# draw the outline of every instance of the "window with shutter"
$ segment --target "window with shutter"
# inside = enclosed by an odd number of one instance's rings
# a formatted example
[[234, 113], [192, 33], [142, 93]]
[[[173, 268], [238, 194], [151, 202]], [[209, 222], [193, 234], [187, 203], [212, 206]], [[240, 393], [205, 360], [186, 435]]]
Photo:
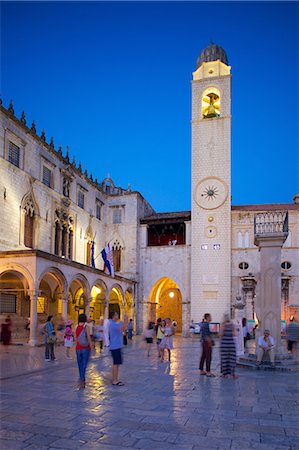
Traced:
[[116, 272], [120, 272], [121, 270], [121, 248], [113, 248], [113, 255], [114, 271]]
[[0, 293], [0, 313], [16, 313], [16, 300], [17, 298], [15, 294], [12, 294]]
[[51, 175], [52, 175], [51, 171], [47, 166], [43, 166], [43, 184], [44, 184], [49, 187], [51, 187]]
[[24, 244], [26, 247], [33, 248], [33, 233], [34, 219], [34, 215], [30, 216], [32, 215], [25, 214], [24, 234]]
[[78, 192], [78, 206], [83, 209], [84, 209], [84, 194], [80, 189]]
[[119, 208], [115, 208], [113, 211], [113, 224], [120, 224], [121, 222], [122, 217], [121, 216], [121, 209]]
[[20, 149], [18, 146], [11, 142], [9, 142], [8, 154], [8, 158], [9, 162], [16, 166], [16, 167], [20, 167]]

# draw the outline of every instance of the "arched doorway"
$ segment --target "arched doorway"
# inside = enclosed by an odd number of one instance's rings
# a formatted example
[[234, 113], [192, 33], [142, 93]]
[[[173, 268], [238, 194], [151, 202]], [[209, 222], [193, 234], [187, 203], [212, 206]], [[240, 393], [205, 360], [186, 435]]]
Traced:
[[98, 282], [92, 288], [91, 292], [90, 313], [90, 318], [96, 322], [97, 324], [102, 316], [103, 319], [105, 316], [105, 306], [106, 292], [106, 288], [103, 284]]
[[164, 318], [169, 318], [176, 321], [177, 325], [177, 331], [182, 333], [182, 296], [179, 287], [175, 281], [167, 277], [163, 277], [155, 283], [151, 291], [149, 299], [149, 320], [154, 320], [159, 317]]
[[68, 314], [68, 315], [73, 322], [77, 323], [79, 315], [86, 312], [86, 308], [88, 299], [88, 294], [89, 290], [83, 280], [80, 277], [73, 279], [70, 285], [69, 290]]
[[54, 321], [57, 322], [61, 319], [62, 315], [62, 295], [64, 292], [66, 284], [66, 281], [63, 274], [59, 270], [55, 268], [50, 268], [41, 276], [39, 286], [39, 295], [37, 301], [37, 307], [38, 321], [40, 322], [45, 320], [48, 315], [54, 316]]
[[15, 314], [19, 316], [24, 318], [28, 318], [30, 314], [30, 301], [28, 301], [27, 291], [29, 287], [28, 283], [24, 275], [17, 271], [11, 270], [12, 271], [7, 271], [0, 274], [0, 314]]
[[124, 310], [125, 314], [129, 320], [132, 319], [134, 319], [134, 306], [133, 299], [132, 288], [128, 288], [125, 293], [125, 295]]
[[109, 316], [110, 318], [111, 313], [115, 311], [120, 315], [118, 316], [122, 318], [123, 307], [122, 309], [123, 299], [123, 298], [121, 290], [119, 287], [113, 287], [110, 292], [109, 295]]

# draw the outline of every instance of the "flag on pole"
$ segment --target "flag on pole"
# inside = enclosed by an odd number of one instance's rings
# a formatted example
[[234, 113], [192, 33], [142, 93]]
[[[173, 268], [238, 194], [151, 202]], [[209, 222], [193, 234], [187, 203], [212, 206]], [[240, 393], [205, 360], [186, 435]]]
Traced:
[[95, 268], [95, 258], [94, 256], [95, 244], [93, 240], [91, 243], [91, 267]]
[[114, 272], [113, 253], [112, 244], [110, 241], [101, 252], [102, 257], [104, 262], [104, 270], [107, 274], [107, 270], [110, 276], [114, 277]]

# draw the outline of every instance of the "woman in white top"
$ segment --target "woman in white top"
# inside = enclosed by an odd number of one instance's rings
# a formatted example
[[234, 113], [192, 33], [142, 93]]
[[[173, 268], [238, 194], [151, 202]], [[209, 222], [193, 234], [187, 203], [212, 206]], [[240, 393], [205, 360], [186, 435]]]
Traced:
[[165, 319], [166, 324], [164, 330], [164, 335], [161, 341], [160, 345], [160, 349], [161, 361], [164, 361], [164, 350], [167, 349], [169, 360], [170, 362], [171, 358], [171, 349], [173, 349], [173, 336], [175, 331], [171, 321], [170, 318], [166, 318], [168, 319]]

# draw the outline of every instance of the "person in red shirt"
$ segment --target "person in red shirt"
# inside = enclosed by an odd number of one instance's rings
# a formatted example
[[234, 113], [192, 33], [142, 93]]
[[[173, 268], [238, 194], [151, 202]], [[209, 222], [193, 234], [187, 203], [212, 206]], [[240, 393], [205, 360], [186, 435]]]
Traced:
[[78, 388], [85, 388], [86, 383], [85, 380], [85, 376], [88, 363], [92, 346], [93, 345], [91, 339], [90, 335], [87, 329], [87, 318], [85, 314], [80, 314], [78, 320], [78, 324], [75, 330], [76, 348], [76, 353], [79, 372], [79, 381]]

